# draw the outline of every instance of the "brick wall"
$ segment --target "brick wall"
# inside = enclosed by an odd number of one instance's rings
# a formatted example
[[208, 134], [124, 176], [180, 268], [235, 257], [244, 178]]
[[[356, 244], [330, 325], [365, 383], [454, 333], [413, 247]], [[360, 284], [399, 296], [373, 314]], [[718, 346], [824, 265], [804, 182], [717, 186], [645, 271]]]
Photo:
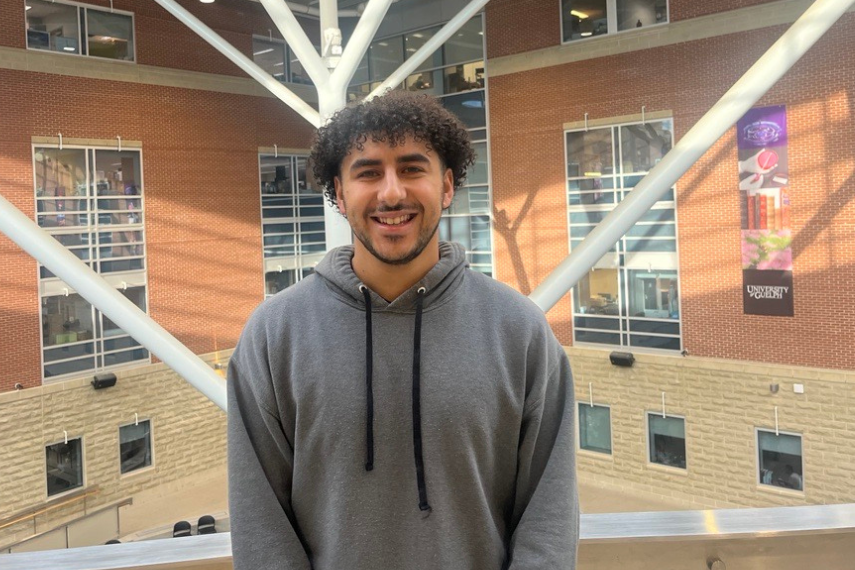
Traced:
[[[117, 372], [117, 382], [115, 387], [94, 391], [88, 378], [16, 392], [0, 394], [0, 447], [4, 454], [4, 461], [0, 462], [0, 480], [5, 482], [0, 488], [0, 520], [27, 508], [43, 504], [46, 499], [45, 446], [63, 440], [65, 429], [70, 439], [83, 437], [85, 487], [99, 486], [97, 494], [86, 498], [86, 508], [90, 511], [107, 504], [133, 496], [143, 490], [170, 484], [195, 474], [200, 476], [226, 467], [226, 416], [210, 401], [164, 365], [157, 364]], [[118, 427], [134, 422], [134, 412], [141, 419], [151, 419], [152, 425], [154, 467], [138, 473], [120, 475]], [[42, 532], [84, 514], [82, 502], [39, 515], [35, 522], [36, 532]], [[34, 528], [32, 518], [0, 530], [0, 544], [10, 544], [31, 536]], [[228, 351], [205, 358], [211, 360], [217, 357], [227, 360]]]
[[[855, 354], [848, 346], [855, 333], [855, 251], [851, 246], [855, 237], [855, 128], [855, 104], [850, 96], [855, 85], [855, 61], [846, 55], [855, 52], [855, 15], [847, 14], [757, 105], [786, 104], [788, 113], [794, 262], [795, 319], [742, 315], [739, 202], [737, 189], [735, 129], [731, 129], [678, 183], [678, 224], [684, 345], [692, 355], [841, 369], [855, 369]], [[780, 26], [499, 76], [490, 79], [490, 101], [493, 198], [496, 211], [495, 254], [496, 275], [524, 292], [540, 283], [568, 252], [564, 172], [563, 123], [584, 120], [639, 114], [643, 104], [647, 111], [673, 110], [677, 141], [787, 28]], [[572, 342], [569, 301], [567, 297], [548, 314], [564, 344]]]
[[[758, 507], [855, 502], [855, 492], [849, 483], [855, 432], [846, 428], [854, 421], [852, 389], [855, 373], [689, 357], [638, 355], [633, 368], [618, 368], [609, 364], [608, 351], [573, 348], [567, 350], [574, 374], [577, 401], [589, 403], [589, 382], [595, 404], [610, 405], [613, 445], [613, 456], [582, 450], [577, 455], [580, 477], [600, 485], [706, 508]], [[758, 484], [756, 428], [775, 431], [775, 406], [778, 410], [779, 430], [802, 434], [804, 493]], [[662, 412], [662, 391], [666, 393], [666, 414], [685, 417], [687, 470], [649, 464], [647, 446], [647, 412]], [[796, 382], [804, 386], [804, 394], [793, 393]], [[773, 394], [769, 387], [777, 383], [779, 392]]]
[[[263, 297], [257, 147], [276, 144], [284, 148], [306, 148], [312, 131], [310, 126], [276, 99], [0, 69], [0, 100], [15, 112], [0, 114], [0, 176], [2, 194], [26, 214], [33, 216], [34, 202], [31, 137], [63, 135], [64, 139], [81, 138], [141, 140], [146, 214], [149, 314], [196, 353], [232, 347], [247, 316]], [[4, 236], [0, 236], [0, 322], [5, 333], [0, 345], [9, 358], [0, 375], [0, 392], [10, 389], [18, 382], [27, 387], [40, 384], [37, 275], [35, 262]]]

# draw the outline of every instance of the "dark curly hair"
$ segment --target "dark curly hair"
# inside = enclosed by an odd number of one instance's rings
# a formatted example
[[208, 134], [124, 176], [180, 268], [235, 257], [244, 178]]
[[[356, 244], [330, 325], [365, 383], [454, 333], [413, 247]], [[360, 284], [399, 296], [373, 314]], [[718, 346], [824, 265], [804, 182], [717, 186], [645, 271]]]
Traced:
[[341, 164], [353, 147], [362, 150], [369, 137], [375, 142], [386, 143], [393, 147], [403, 143], [407, 137], [426, 144], [429, 149], [436, 152], [443, 167], [451, 169], [455, 191], [465, 181], [467, 170], [475, 161], [475, 154], [471, 147], [469, 135], [461, 121], [430, 95], [413, 93], [401, 90], [394, 90], [371, 100], [349, 105], [335, 113], [330, 121], [318, 130], [312, 145], [310, 161], [315, 180], [330, 204], [337, 207], [334, 180], [340, 174]]

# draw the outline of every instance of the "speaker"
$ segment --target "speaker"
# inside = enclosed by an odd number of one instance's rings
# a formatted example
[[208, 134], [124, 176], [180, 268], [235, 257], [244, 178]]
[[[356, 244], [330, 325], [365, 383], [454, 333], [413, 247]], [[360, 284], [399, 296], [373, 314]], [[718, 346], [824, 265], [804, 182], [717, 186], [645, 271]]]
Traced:
[[609, 356], [611, 364], [617, 366], [628, 367], [632, 367], [635, 359], [632, 353], [626, 352], [621, 352], [615, 351], [611, 352]]
[[93, 380], [91, 383], [96, 390], [111, 387], [115, 385], [117, 379], [115, 374], [109, 373], [104, 374], [99, 374], [95, 375]]

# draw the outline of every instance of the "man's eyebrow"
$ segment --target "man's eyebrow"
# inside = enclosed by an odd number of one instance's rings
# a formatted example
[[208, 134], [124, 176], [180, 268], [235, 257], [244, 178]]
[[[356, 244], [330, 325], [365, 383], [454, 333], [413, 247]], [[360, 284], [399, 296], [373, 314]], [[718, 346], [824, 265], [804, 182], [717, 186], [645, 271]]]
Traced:
[[424, 163], [429, 163], [430, 161], [428, 157], [421, 153], [411, 153], [413, 154], [403, 155], [396, 158], [396, 162], [400, 164], [403, 163], [409, 163], [413, 162]]
[[350, 169], [351, 171], [356, 170], [360, 168], [372, 166], [377, 166], [381, 164], [381, 161], [377, 159], [361, 158], [356, 160], [351, 164]]

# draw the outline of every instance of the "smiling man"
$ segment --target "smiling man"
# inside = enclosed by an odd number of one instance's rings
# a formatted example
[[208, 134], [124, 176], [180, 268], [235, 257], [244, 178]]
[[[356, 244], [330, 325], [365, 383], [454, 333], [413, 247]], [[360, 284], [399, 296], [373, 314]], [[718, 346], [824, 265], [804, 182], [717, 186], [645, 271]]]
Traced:
[[432, 97], [395, 91], [379, 98], [342, 109], [319, 131], [312, 150], [313, 171], [326, 196], [350, 222], [355, 244], [330, 250], [312, 275], [263, 303], [250, 318], [229, 367], [229, 485], [234, 569], [472, 570], [575, 569], [579, 508], [576, 496], [573, 390], [568, 360], [537, 306], [511, 289], [467, 267], [462, 246], [438, 241], [438, 222], [475, 159], [464, 127]]

